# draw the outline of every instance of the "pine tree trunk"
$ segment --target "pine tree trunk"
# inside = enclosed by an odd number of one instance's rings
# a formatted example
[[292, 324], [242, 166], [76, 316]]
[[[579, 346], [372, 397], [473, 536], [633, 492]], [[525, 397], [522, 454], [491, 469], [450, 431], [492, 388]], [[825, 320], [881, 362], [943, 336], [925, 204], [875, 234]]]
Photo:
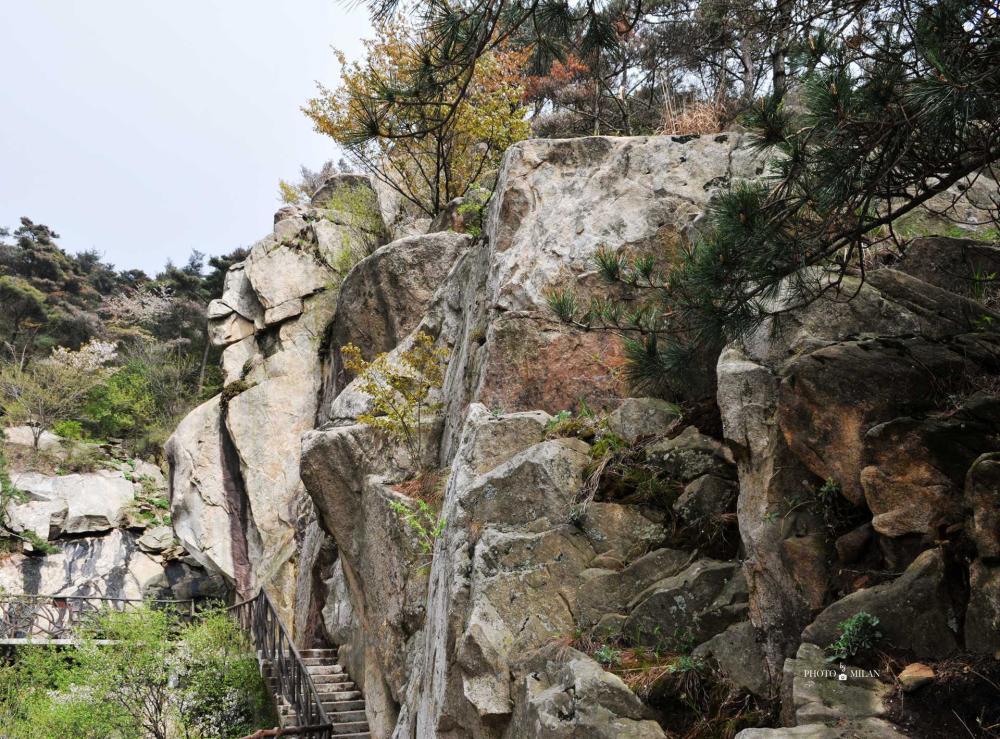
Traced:
[[780, 101], [787, 92], [787, 78], [786, 65], [789, 42], [791, 34], [792, 12], [792, 0], [778, 0], [776, 11], [778, 31], [775, 37], [775, 45], [771, 56], [772, 72], [772, 89], [775, 100]]

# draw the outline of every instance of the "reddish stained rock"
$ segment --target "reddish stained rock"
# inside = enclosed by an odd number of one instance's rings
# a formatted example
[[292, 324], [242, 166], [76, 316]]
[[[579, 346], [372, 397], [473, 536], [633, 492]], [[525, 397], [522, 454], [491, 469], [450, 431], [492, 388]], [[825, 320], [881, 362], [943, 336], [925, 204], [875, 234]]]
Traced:
[[781, 541], [781, 554], [798, 590], [811, 610], [817, 613], [824, 605], [829, 583], [829, 572], [826, 564], [827, 556], [825, 541], [820, 533], [807, 536], [792, 537]]
[[791, 362], [779, 389], [778, 422], [789, 448], [815, 474], [823, 479], [831, 478], [839, 483], [845, 496], [857, 505], [865, 498], [860, 476], [864, 463], [864, 435], [874, 424], [927, 409], [934, 399], [928, 389], [932, 382], [960, 373], [966, 367], [963, 358], [946, 348], [920, 339], [852, 341], [821, 348]]
[[553, 413], [577, 407], [581, 400], [594, 410], [613, 408], [622, 396], [617, 370], [624, 364], [621, 342], [613, 335], [597, 332], [584, 332], [563, 326], [550, 318], [527, 312], [509, 312], [497, 319], [490, 327], [487, 342], [488, 352], [482, 371], [477, 400], [490, 408], [499, 407], [508, 412], [533, 409], [540, 409]]

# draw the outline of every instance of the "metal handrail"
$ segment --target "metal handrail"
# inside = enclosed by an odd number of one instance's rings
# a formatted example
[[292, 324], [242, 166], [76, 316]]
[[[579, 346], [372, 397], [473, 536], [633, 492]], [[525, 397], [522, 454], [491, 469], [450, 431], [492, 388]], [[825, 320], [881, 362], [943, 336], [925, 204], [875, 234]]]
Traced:
[[239, 624], [250, 636], [262, 663], [267, 662], [276, 681], [278, 690], [295, 712], [297, 721], [303, 725], [300, 735], [331, 739], [333, 726], [329, 719], [310, 676], [272, 601], [262, 588], [256, 596], [236, 604], [228, 609], [235, 614]]

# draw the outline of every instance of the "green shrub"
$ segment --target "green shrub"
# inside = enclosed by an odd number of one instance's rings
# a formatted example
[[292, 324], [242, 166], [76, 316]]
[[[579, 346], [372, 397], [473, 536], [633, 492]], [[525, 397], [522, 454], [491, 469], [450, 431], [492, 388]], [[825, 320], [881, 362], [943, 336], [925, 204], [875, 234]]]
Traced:
[[862, 611], [856, 614], [838, 625], [841, 635], [836, 641], [829, 645], [826, 649], [830, 654], [826, 660], [831, 662], [851, 658], [861, 652], [872, 649], [874, 645], [882, 636], [878, 628], [880, 622], [877, 617]]
[[603, 645], [594, 651], [592, 655], [595, 660], [605, 667], [618, 666], [621, 662], [621, 651], [609, 645]]
[[78, 421], [72, 420], [65, 420], [54, 423], [52, 430], [59, 437], [70, 440], [81, 440], [87, 437], [82, 424]]
[[216, 612], [204, 616], [185, 633], [178, 657], [179, 712], [183, 724], [204, 739], [225, 739], [247, 736], [262, 724], [270, 723], [269, 700], [251, 645], [232, 619], [223, 612]]
[[[108, 612], [94, 618], [82, 629], [79, 646], [65, 650], [39, 646], [19, 649], [13, 662], [0, 663], [0, 736], [16, 739], [49, 739], [53, 737], [80, 737], [92, 739], [144, 737], [167, 738], [235, 739], [276, 723], [253, 651], [235, 623], [222, 612], [209, 612], [192, 625], [184, 624], [174, 612], [144, 606], [127, 612]], [[98, 641], [102, 638], [116, 641], [112, 647]]]
[[30, 544], [34, 550], [44, 555], [56, 554], [60, 551], [59, 547], [52, 544], [48, 541], [42, 538], [34, 531], [28, 530], [21, 534], [22, 539]]
[[337, 256], [337, 264], [330, 265], [343, 276], [357, 262], [373, 253], [378, 247], [389, 240], [379, 207], [377, 196], [370, 187], [363, 185], [345, 185], [336, 189], [325, 206], [327, 219], [344, 226], [345, 230], [342, 249]]
[[57, 474], [92, 472], [103, 467], [109, 461], [108, 457], [100, 447], [92, 443], [76, 442], [67, 446], [65, 456], [57, 461], [56, 468]]
[[0, 527], [6, 527], [6, 513], [7, 505], [11, 502], [23, 502], [27, 499], [25, 494], [13, 485], [9, 475], [8, 465], [4, 440], [0, 435]]
[[416, 500], [416, 511], [406, 504], [398, 501], [389, 501], [389, 507], [400, 519], [415, 536], [422, 554], [429, 556], [433, 553], [434, 543], [444, 530], [446, 523], [445, 517], [439, 517], [429, 504], [422, 500]]
[[474, 185], [464, 196], [464, 202], [457, 208], [457, 212], [462, 218], [465, 232], [475, 238], [479, 237], [482, 232], [484, 209], [491, 195], [491, 191]]
[[84, 410], [84, 415], [89, 427], [101, 438], [121, 438], [134, 435], [153, 419], [156, 409], [156, 402], [144, 366], [136, 362], [131, 362], [118, 370], [92, 391]]
[[370, 362], [364, 359], [361, 349], [353, 344], [348, 344], [340, 349], [345, 369], [356, 376], [358, 390], [371, 398], [371, 410], [357, 416], [359, 423], [378, 429], [406, 446], [413, 464], [419, 471], [428, 469], [424, 445], [425, 432], [441, 406], [441, 402], [431, 402], [432, 391], [441, 389], [444, 380], [445, 362], [449, 353], [447, 347], [436, 347], [434, 338], [421, 330], [415, 336], [411, 346], [395, 355], [385, 353], [377, 354]]

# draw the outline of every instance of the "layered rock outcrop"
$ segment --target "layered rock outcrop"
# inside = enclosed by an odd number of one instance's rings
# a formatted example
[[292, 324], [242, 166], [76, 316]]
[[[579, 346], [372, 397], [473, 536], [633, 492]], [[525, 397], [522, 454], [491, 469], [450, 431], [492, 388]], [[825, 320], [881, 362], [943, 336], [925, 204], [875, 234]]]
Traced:
[[[627, 643], [644, 653], [683, 652], [689, 669], [721, 676], [748, 702], [782, 701], [787, 729], [752, 729], [744, 736], [895, 736], [887, 678], [870, 677], [846, 691], [802, 679], [803, 670], [817, 670], [843, 621], [862, 611], [881, 619], [884, 647], [929, 661], [966, 651], [995, 654], [998, 613], [997, 457], [999, 342], [991, 326], [998, 318], [970, 277], [995, 264], [997, 250], [968, 242], [916, 242], [905, 260], [861, 278], [849, 275], [838, 293], [775, 317], [744, 341], [728, 346], [696, 392], [717, 391], [725, 438], [713, 438], [663, 401], [623, 397], [619, 340], [559, 324], [547, 306], [550, 290], [572, 287], [581, 301], [606, 292], [592, 266], [598, 249], [670, 252], [693, 235], [716, 187], [760, 172], [732, 134], [688, 140], [665, 137], [521, 142], [506, 154], [478, 238], [403, 219], [399, 208], [359, 178], [334, 178], [310, 207], [279, 210], [274, 232], [229, 272], [225, 294], [212, 307], [212, 333], [223, 346], [227, 389], [187, 417], [169, 443], [174, 529], [194, 558], [244, 592], [268, 587], [302, 646], [333, 646], [364, 693], [373, 737], [661, 737], [682, 703], [656, 702], [679, 679], [667, 668], [639, 697], [614, 673], [614, 650], [597, 660], [572, 645]], [[343, 364], [347, 344], [397, 363], [422, 332], [447, 354], [443, 385], [434, 389], [415, 445], [358, 420], [375, 407]], [[359, 235], [356, 219], [335, 210], [337, 188], [360, 188], [382, 215], [382, 228]], [[597, 433], [561, 432], [559, 411], [584, 407], [604, 418]], [[628, 451], [636, 478], [603, 484], [609, 446]], [[396, 237], [350, 267], [359, 245], [388, 230]]]
[[[353, 619], [341, 654], [365, 688], [373, 729], [385, 736], [541, 736], [553, 728], [545, 717], [565, 710], [552, 701], [577, 669], [606, 674], [584, 654], [577, 657], [592, 667], [557, 667], [575, 662], [548, 655], [544, 686], [530, 667], [537, 651], [585, 623], [641, 616], [672, 591], [668, 575], [678, 573], [681, 588], [686, 565], [720, 574], [684, 612], [690, 626], [707, 638], [740, 618], [740, 577], [733, 563], [694, 560], [693, 552], [662, 550], [640, 557], [664, 539], [664, 524], [628, 505], [594, 502], [585, 518], [573, 522], [572, 510], [590, 460], [590, 445], [576, 439], [544, 439], [548, 415], [582, 403], [611, 410], [621, 401], [614, 369], [622, 362], [616, 339], [569, 329], [555, 321], [547, 305], [547, 291], [573, 283], [585, 295], [596, 288], [591, 259], [599, 248], [638, 248], [682, 238], [703, 211], [714, 188], [734, 175], [734, 138], [723, 136], [684, 143], [666, 138], [522, 142], [507, 153], [479, 242], [428, 251], [439, 257], [410, 272], [423, 282], [419, 290], [402, 285], [405, 302], [379, 296], [414, 251], [408, 238], [391, 244], [357, 266], [345, 282], [331, 332], [330, 365], [336, 369], [339, 344], [371, 338], [369, 351], [404, 351], [415, 332], [424, 332], [450, 351], [439, 419], [427, 427], [426, 460], [449, 469], [439, 515], [448, 522], [429, 562], [414, 551], [411, 532], [395, 523], [388, 504], [407, 500], [396, 485], [412, 474], [413, 462], [401, 448], [353, 420], [371, 406], [336, 370], [319, 414], [324, 424], [303, 437], [303, 479], [338, 547]], [[585, 736], [661, 736], [661, 731], [622, 684], [611, 708], [592, 707], [600, 721], [582, 716], [560, 730]], [[657, 419], [667, 428], [677, 418], [652, 404], [620, 420], [623, 427]], [[352, 314], [343, 301], [350, 294], [385, 312], [376, 317]], [[616, 598], [601, 593], [605, 575], [621, 584]], [[680, 442], [681, 457], [700, 453]], [[631, 566], [626, 575], [607, 568], [618, 564]], [[712, 621], [713, 607], [729, 613]], [[693, 470], [688, 482], [707, 473]]]
[[[835, 494], [832, 505], [843, 497], [861, 529], [836, 532], [842, 567], [863, 560], [898, 572], [906, 568], [921, 549], [968, 529], [985, 557], [992, 557], [989, 539], [975, 523], [990, 517], [992, 506], [979, 493], [977, 460], [996, 451], [1000, 404], [992, 392], [1000, 365], [1000, 339], [986, 327], [996, 314], [971, 297], [975, 263], [960, 258], [966, 242], [937, 239], [914, 243], [912, 269], [930, 282], [911, 275], [910, 255], [893, 267], [875, 271], [864, 281], [848, 276], [841, 292], [771, 320], [743, 343], [729, 347], [719, 360], [719, 399], [726, 435], [738, 453], [741, 487], [739, 509], [742, 540], [747, 549], [754, 621], [768, 633], [769, 654], [776, 667], [798, 642], [800, 632], [832, 596], [831, 542], [815, 511], [799, 505], [805, 495], [827, 484]], [[937, 629], [931, 640], [955, 645], [959, 629], [954, 612], [950, 615], [951, 631]], [[950, 270], [927, 270], [926, 261], [952, 258]], [[938, 273], [946, 286], [953, 287], [964, 269], [964, 290], [955, 293], [936, 284]], [[989, 259], [997, 250], [977, 244], [973, 253]]]
[[[0, 592], [11, 594], [93, 596], [135, 599], [188, 599], [223, 595], [222, 582], [209, 576], [179, 545], [162, 513], [167, 499], [167, 484], [159, 467], [138, 460], [118, 461], [104, 458], [93, 472], [62, 474], [24, 469], [17, 463], [10, 472], [10, 483], [16, 492], [7, 500], [2, 519], [20, 547], [0, 560]], [[42, 452], [58, 464], [75, 444], [51, 435], [43, 438]], [[31, 447], [31, 436], [18, 428], [6, 430], [8, 447]]]
[[226, 385], [222, 392], [186, 417], [165, 447], [171, 467], [172, 509], [177, 535], [199, 562], [224, 576], [237, 593], [248, 594], [266, 586], [288, 622], [293, 623], [296, 601], [308, 603], [310, 598], [295, 591], [299, 576], [299, 557], [314, 511], [299, 478], [299, 438], [313, 427], [321, 388], [321, 368], [317, 357], [335, 311], [338, 287], [362, 249], [376, 246], [383, 235], [376, 196], [367, 178], [345, 175], [333, 179], [315, 195], [312, 206], [286, 207], [276, 213], [273, 233], [253, 246], [246, 260], [228, 271], [223, 295], [209, 306], [209, 331], [214, 343], [223, 347], [222, 361]]

